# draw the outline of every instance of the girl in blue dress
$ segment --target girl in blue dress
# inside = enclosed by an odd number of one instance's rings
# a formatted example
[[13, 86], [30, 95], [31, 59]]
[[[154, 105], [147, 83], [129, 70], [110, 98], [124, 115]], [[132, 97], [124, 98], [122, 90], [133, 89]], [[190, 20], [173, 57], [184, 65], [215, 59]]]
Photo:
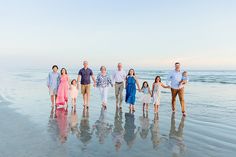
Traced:
[[129, 107], [132, 112], [135, 112], [135, 107], [134, 109], [135, 102], [136, 88], [136, 84], [140, 93], [140, 91], [141, 91], [139, 83], [137, 78], [136, 78], [134, 69], [130, 69], [126, 79], [126, 98], [125, 100], [128, 105], [129, 103]]

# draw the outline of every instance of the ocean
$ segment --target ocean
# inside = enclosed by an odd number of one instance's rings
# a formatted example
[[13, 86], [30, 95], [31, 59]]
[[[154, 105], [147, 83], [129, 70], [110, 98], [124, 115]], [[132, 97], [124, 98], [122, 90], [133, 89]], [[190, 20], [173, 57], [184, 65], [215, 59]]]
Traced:
[[[74, 157], [82, 156], [87, 157], [99, 156], [106, 157], [142, 157], [146, 156], [151, 157], [157, 156], [170, 157], [174, 156], [189, 157], [231, 157], [235, 156], [236, 148], [236, 71], [196, 70], [189, 71], [190, 82], [185, 86], [185, 97], [187, 112], [187, 117], [182, 117], [179, 101], [177, 100], [177, 112], [172, 115], [171, 108], [171, 94], [169, 89], [162, 89], [161, 98], [161, 103], [158, 115], [154, 115], [153, 105], [149, 105], [149, 109], [148, 113], [142, 111], [141, 93], [137, 93], [136, 112], [133, 114], [129, 112], [128, 105], [123, 103], [123, 110], [116, 110], [115, 101], [114, 89], [110, 87], [109, 92], [107, 111], [101, 110], [101, 101], [98, 89], [91, 87], [91, 101], [89, 111], [83, 111], [81, 94], [79, 94], [76, 113], [71, 112], [71, 103], [69, 103], [69, 110], [66, 114], [63, 110], [51, 111], [50, 100], [46, 83], [46, 78], [50, 69], [30, 68], [25, 68], [20, 70], [1, 70], [0, 103], [0, 108], [1, 112], [0, 119], [0, 157], [7, 157]], [[156, 75], [160, 75], [164, 84], [169, 71], [165, 70], [137, 70], [136, 74], [141, 85], [143, 81], [148, 81], [151, 86]], [[77, 73], [78, 69], [68, 69], [70, 78], [77, 78]], [[99, 72], [95, 70], [95, 75]]]

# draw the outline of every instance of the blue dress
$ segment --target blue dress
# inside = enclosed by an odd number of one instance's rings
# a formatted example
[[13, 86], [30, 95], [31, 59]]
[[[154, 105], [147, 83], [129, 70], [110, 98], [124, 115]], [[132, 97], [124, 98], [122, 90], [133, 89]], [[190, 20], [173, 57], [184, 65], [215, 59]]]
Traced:
[[134, 77], [128, 77], [127, 79], [126, 94], [126, 100], [125, 98], [126, 103], [134, 105], [135, 103], [136, 87], [136, 81]]

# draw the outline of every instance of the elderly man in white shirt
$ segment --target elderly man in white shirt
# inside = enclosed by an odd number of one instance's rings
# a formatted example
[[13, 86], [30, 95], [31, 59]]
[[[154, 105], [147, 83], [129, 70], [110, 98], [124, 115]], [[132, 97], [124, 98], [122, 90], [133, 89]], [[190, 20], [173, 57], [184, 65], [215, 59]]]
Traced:
[[121, 63], [118, 63], [118, 70], [114, 72], [113, 77], [112, 75], [113, 82], [115, 85], [115, 91], [116, 101], [116, 105], [117, 109], [119, 104], [120, 109], [122, 108], [123, 94], [124, 86], [124, 82], [126, 78], [126, 74], [125, 71], [124, 71]]
[[172, 98], [172, 111], [175, 112], [176, 108], [176, 97], [178, 94], [182, 110], [183, 117], [184, 116], [186, 116], [185, 106], [184, 95], [184, 87], [180, 88], [180, 83], [183, 77], [183, 73], [180, 69], [180, 64], [181, 63], [177, 62], [175, 64], [175, 70], [171, 71], [167, 79], [167, 86], [168, 84], [171, 88]]

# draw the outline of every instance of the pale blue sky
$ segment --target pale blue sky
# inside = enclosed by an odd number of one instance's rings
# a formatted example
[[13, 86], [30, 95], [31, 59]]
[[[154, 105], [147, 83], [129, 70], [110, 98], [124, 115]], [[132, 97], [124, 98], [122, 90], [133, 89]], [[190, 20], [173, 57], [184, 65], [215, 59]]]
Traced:
[[65, 66], [73, 66], [81, 64], [82, 60], [87, 59], [92, 66], [98, 66], [102, 64], [112, 67], [118, 62], [122, 62], [128, 67], [168, 68], [172, 66], [174, 61], [180, 61], [185, 66], [190, 68], [229, 69], [236, 69], [236, 0], [128, 0], [69, 0], [65, 1], [55, 0], [0, 0], [0, 52], [1, 64], [6, 64], [10, 61], [18, 65], [43, 66], [48, 66], [52, 64], [57, 64]]

